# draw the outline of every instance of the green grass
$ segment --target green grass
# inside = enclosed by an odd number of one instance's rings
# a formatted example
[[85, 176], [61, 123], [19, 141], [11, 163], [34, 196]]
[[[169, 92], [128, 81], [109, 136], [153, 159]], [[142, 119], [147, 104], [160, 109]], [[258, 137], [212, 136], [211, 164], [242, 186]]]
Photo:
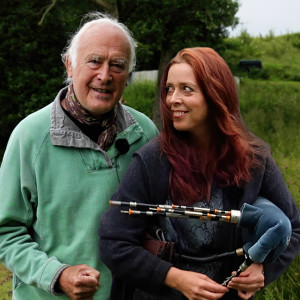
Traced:
[[300, 300], [300, 256], [299, 254], [291, 264], [286, 272], [276, 281], [272, 283], [264, 289], [257, 293], [254, 298], [256, 300]]
[[[300, 206], [300, 124], [299, 120], [300, 112], [300, 82], [281, 82], [259, 81], [246, 79], [242, 83], [239, 90], [242, 116], [248, 127], [257, 135], [270, 144], [273, 155], [284, 176], [286, 182], [299, 208]], [[284, 274], [277, 280], [255, 295], [255, 300], [300, 300], [300, 253]]]
[[300, 176], [300, 125], [299, 121], [300, 111], [300, 82], [281, 82], [257, 81], [248, 79], [241, 83], [240, 90], [239, 89], [241, 110], [243, 118], [248, 127], [257, 135], [270, 144], [273, 156], [281, 169], [293, 196], [300, 208], [300, 192], [299, 188]]
[[8, 300], [12, 299], [12, 291], [11, 293], [12, 287], [12, 275], [10, 271], [5, 268], [1, 263], [0, 266], [0, 300]]

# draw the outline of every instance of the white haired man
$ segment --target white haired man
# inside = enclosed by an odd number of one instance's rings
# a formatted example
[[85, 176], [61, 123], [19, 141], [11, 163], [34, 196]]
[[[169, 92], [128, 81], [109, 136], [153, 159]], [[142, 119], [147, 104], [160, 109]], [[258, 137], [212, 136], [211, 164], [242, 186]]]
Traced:
[[51, 104], [25, 118], [14, 130], [7, 145], [0, 171], [0, 260], [14, 273], [13, 288], [13, 298], [18, 300], [27, 299], [67, 299], [108, 299], [111, 285], [111, 273], [101, 261], [98, 249], [98, 230], [100, 215], [107, 209], [108, 201], [118, 185], [135, 151], [158, 134], [157, 128], [150, 119], [141, 113], [119, 103], [129, 75], [135, 64], [135, 50], [136, 44], [129, 30], [116, 20], [100, 13], [93, 15], [93, 19], [85, 23], [74, 35], [67, 46], [63, 56], [68, 78], [68, 86], [61, 90]]

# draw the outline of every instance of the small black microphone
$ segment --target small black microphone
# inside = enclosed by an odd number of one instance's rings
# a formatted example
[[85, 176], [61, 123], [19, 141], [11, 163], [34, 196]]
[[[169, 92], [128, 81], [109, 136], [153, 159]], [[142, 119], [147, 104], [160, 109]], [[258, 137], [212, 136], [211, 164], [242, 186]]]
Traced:
[[118, 150], [120, 154], [124, 154], [128, 152], [130, 147], [130, 146], [127, 140], [125, 139], [117, 139], [115, 143], [115, 146], [117, 150]]

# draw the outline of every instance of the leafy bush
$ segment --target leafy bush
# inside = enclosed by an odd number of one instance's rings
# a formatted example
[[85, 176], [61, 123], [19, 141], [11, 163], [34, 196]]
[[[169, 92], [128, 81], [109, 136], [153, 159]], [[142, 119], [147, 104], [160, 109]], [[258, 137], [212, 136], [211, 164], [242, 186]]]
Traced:
[[[260, 79], [275, 80], [299, 81], [300, 75], [300, 33], [290, 34], [276, 37], [271, 32], [265, 37], [260, 36], [255, 38], [251, 37], [246, 31], [243, 31], [240, 36], [233, 38], [229, 38], [224, 41], [225, 49], [220, 53], [227, 63], [234, 75], [242, 77], [247, 77]], [[248, 73], [242, 71], [239, 67], [239, 61], [242, 59], [258, 59], [262, 61], [262, 69], [253, 69]]]
[[0, 99], [1, 103], [0, 114], [0, 140], [5, 145], [9, 135], [18, 122], [30, 113], [39, 109], [52, 101], [59, 89], [63, 86], [64, 76], [64, 68], [60, 55], [65, 45], [68, 38], [67, 33], [69, 33], [78, 26], [81, 18], [85, 13], [98, 6], [87, 1], [79, 1], [76, 5], [69, 1], [60, 1], [59, 5], [55, 5], [54, 7], [44, 20], [42, 26], [40, 23], [45, 7], [38, 1], [27, 1], [16, 0], [12, 1], [5, 1], [0, 11], [1, 20], [0, 25]]
[[300, 49], [300, 33], [296, 33], [296, 34], [291, 35], [291, 40], [293, 41], [291, 41], [293, 46]]
[[152, 114], [152, 109], [154, 102], [155, 98], [155, 94], [156, 82], [150, 81], [144, 80], [146, 81], [141, 81], [135, 82], [126, 87], [123, 95], [123, 99], [122, 102], [127, 105], [136, 109], [142, 112], [146, 115], [151, 118]]

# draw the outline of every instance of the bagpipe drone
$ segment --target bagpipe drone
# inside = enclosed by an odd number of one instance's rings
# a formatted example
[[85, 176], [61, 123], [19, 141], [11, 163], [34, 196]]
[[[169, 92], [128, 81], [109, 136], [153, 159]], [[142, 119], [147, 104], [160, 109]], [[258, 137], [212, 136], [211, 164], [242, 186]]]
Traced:
[[[165, 205], [158, 205], [142, 203], [115, 201], [111, 200], [109, 204], [129, 207], [128, 210], [121, 210], [121, 213], [132, 215], [159, 216], [175, 218], [195, 218], [200, 220], [213, 221], [232, 223], [239, 227], [248, 229], [249, 241], [242, 248], [235, 251], [217, 255], [219, 257], [235, 254], [245, 256], [245, 260], [239, 267], [237, 271], [230, 276], [226, 278], [222, 285], [226, 286], [233, 277], [237, 276], [248, 268], [253, 263], [273, 262], [285, 249], [288, 245], [291, 235], [292, 230], [290, 221], [284, 213], [274, 204], [265, 198], [259, 197], [252, 205], [244, 203], [240, 210], [232, 210], [228, 211], [189, 206]], [[206, 261], [212, 259], [211, 258], [196, 259], [199, 261]]]

